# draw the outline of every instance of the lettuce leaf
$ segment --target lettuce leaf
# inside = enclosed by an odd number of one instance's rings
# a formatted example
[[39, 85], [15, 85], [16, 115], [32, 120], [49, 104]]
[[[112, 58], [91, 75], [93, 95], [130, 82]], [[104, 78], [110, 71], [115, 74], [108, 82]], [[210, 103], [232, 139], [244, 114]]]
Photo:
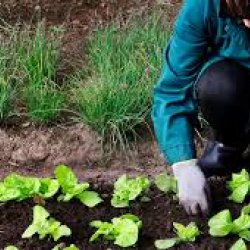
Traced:
[[119, 208], [124, 207], [128, 207], [130, 201], [135, 200], [138, 196], [142, 196], [150, 186], [150, 182], [148, 178], [143, 176], [141, 176], [134, 178], [130, 178], [125, 175], [123, 175], [115, 182], [114, 187], [114, 193], [113, 193], [111, 202], [112, 206]]
[[238, 218], [233, 221], [233, 224], [232, 233], [238, 234], [239, 233], [242, 231], [244, 231], [250, 229], [250, 216], [246, 214], [242, 213], [241, 214]]
[[159, 249], [163, 250], [168, 249], [178, 244], [179, 240], [178, 238], [169, 238], [171, 239], [160, 240], [156, 240], [154, 244], [157, 249]]
[[12, 245], [5, 247], [4, 250], [18, 250], [18, 248]]
[[95, 206], [103, 201], [100, 197], [99, 194], [93, 191], [85, 191], [83, 192], [76, 197], [81, 201], [81, 202], [87, 206], [93, 208], [91, 207], [95, 207]]
[[232, 234], [237, 234], [242, 238], [248, 241], [250, 241], [250, 220], [249, 209], [250, 209], [249, 205], [244, 207], [243, 206], [241, 213], [239, 217], [232, 221], [232, 218], [229, 210], [224, 210], [220, 212], [214, 216], [209, 220], [208, 224], [210, 228], [209, 231], [210, 235], [218, 237], [222, 237], [227, 235], [231, 233]]
[[4, 185], [4, 183], [0, 183], [0, 202], [6, 202], [12, 200], [17, 200], [20, 195], [20, 190], [13, 188], [9, 188]]
[[230, 196], [229, 197], [230, 200], [232, 200], [237, 203], [242, 203], [249, 192], [250, 188], [250, 180], [249, 173], [245, 170], [247, 169], [242, 169], [242, 171], [241, 172], [236, 174], [232, 174], [232, 180], [227, 183], [227, 185], [228, 189], [232, 192]]
[[73, 244], [72, 244], [68, 247], [60, 247], [60, 245], [55, 246], [52, 250], [78, 250], [80, 249]]
[[246, 230], [239, 232], [239, 237], [246, 240], [246, 241], [250, 241], [250, 231], [249, 230]]
[[42, 179], [40, 179], [40, 187], [38, 195], [44, 198], [50, 198], [54, 196], [58, 191], [60, 186], [59, 185], [58, 181], [56, 179], [44, 178]]
[[174, 221], [173, 225], [175, 229], [176, 233], [178, 237], [181, 241], [191, 241], [191, 242], [195, 241], [196, 237], [200, 235], [200, 231], [199, 230], [195, 223], [192, 222], [188, 225], [186, 227], [179, 223], [175, 223]]
[[222, 237], [227, 235], [231, 232], [233, 228], [233, 224], [231, 214], [229, 210], [227, 209], [226, 209], [213, 216], [209, 221], [208, 224], [210, 228], [209, 231], [210, 235], [218, 237]]
[[72, 244], [68, 247], [66, 247], [62, 250], [78, 250], [80, 249], [73, 244]]
[[102, 202], [103, 201], [100, 197], [98, 193], [91, 191], [88, 190], [90, 185], [89, 184], [85, 182], [79, 184], [77, 178], [72, 170], [68, 167], [64, 165], [59, 165], [55, 170], [55, 174], [63, 193], [58, 198], [59, 201], [63, 201], [65, 202], [69, 201], [74, 198], [75, 198], [79, 199], [82, 203], [89, 207], [93, 207]]
[[162, 191], [166, 193], [177, 193], [177, 183], [176, 179], [172, 176], [171, 176], [166, 173], [162, 173], [162, 174], [156, 176], [155, 179], [155, 185]]
[[185, 226], [179, 223], [173, 222], [173, 224], [177, 237], [168, 239], [156, 240], [155, 243], [155, 247], [158, 249], [168, 249], [183, 242], [193, 242], [197, 239], [195, 238], [200, 235], [200, 232], [197, 226], [194, 222], [191, 222], [189, 225]]
[[31, 238], [34, 234], [38, 234], [40, 239], [43, 239], [47, 236], [53, 236], [51, 237], [56, 241], [60, 239], [61, 237], [65, 236], [69, 236], [71, 235], [71, 231], [67, 226], [63, 225], [58, 221], [57, 221], [53, 218], [49, 218], [49, 214], [43, 207], [36, 205], [33, 209], [33, 219], [32, 223], [25, 231], [22, 236], [22, 238]]
[[60, 197], [59, 199], [63, 201], [69, 201], [76, 196], [80, 194], [84, 191], [89, 188], [89, 184], [87, 183], [78, 184], [78, 181], [75, 175], [72, 170], [68, 167], [64, 165], [60, 165], [56, 167], [55, 172], [56, 177], [59, 183], [63, 193]]
[[15, 200], [20, 201], [31, 197], [38, 193], [40, 188], [40, 182], [38, 178], [31, 177], [27, 177], [23, 176], [13, 173], [6, 177], [3, 182], [4, 187], [12, 193], [15, 191], [13, 191], [14, 189], [17, 194], [17, 192], [19, 193], [18, 197], [15, 198]]
[[249, 181], [250, 181], [249, 173], [248, 173], [246, 169], [242, 169], [240, 173], [233, 173], [232, 176], [232, 180], [228, 182], [228, 186], [229, 190], [233, 191], [234, 190], [243, 184]]
[[235, 244], [229, 249], [232, 250], [247, 250], [247, 247], [244, 241], [245, 240], [240, 239], [239, 240], [235, 242]]
[[92, 221], [90, 224], [91, 227], [93, 227], [97, 228], [97, 230], [92, 236], [90, 239], [90, 243], [96, 240], [103, 235], [104, 239], [114, 241], [114, 244], [119, 246], [122, 247], [127, 247], [132, 246], [137, 242], [138, 238], [139, 230], [141, 227], [142, 223], [137, 216], [131, 215], [132, 214], [127, 214], [120, 217], [114, 218], [112, 219], [111, 223], [99, 221]]
[[241, 209], [241, 214], [245, 214], [249, 215], [250, 213], [250, 204], [249, 204], [245, 206]]
[[22, 176], [14, 173], [6, 177], [3, 182], [0, 183], [0, 202], [6, 202], [12, 200], [21, 201], [35, 196], [39, 196], [43, 198], [50, 198], [56, 194], [59, 188], [59, 184], [57, 180], [52, 179], [48, 178], [39, 178]]

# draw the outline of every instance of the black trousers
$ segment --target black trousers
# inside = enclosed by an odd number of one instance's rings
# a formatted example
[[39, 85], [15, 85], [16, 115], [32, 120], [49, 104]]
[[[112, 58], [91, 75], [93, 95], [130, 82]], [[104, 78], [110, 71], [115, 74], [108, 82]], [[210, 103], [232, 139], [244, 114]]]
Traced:
[[[232, 60], [223, 60], [212, 65], [204, 71], [196, 85], [196, 91], [201, 112], [210, 125], [213, 131], [215, 141], [222, 143], [226, 146], [236, 150], [238, 152], [243, 152], [246, 148], [249, 142], [249, 137], [250, 97], [250, 70], [244, 67]], [[214, 164], [224, 164], [215, 161], [219, 161], [214, 155], [208, 156], [218, 149], [212, 149], [217, 145], [209, 145], [210, 148], [205, 151], [202, 157], [205, 159], [213, 157], [215, 160]], [[206, 165], [206, 161], [204, 161], [203, 165]], [[233, 155], [234, 150], [230, 151]], [[229, 162], [231, 162], [229, 157]]]

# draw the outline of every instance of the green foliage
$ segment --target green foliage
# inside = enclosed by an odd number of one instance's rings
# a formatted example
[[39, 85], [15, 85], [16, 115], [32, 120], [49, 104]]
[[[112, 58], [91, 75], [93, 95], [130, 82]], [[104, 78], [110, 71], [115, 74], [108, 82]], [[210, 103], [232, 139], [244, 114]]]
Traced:
[[79, 250], [78, 246], [77, 248], [74, 244], [72, 244], [68, 247], [60, 247], [60, 244], [56, 246], [51, 250]]
[[[1, 121], [8, 117], [10, 115], [11, 109], [11, 102], [13, 101], [14, 89], [13, 85], [7, 80], [2, 76], [0, 78], [0, 119]], [[1, 71], [1, 67], [0, 69]]]
[[243, 239], [239, 239], [239, 240], [235, 242], [235, 244], [229, 249], [232, 250], [247, 250], [247, 247]]
[[107, 240], [114, 241], [114, 244], [119, 246], [122, 247], [128, 247], [132, 246], [137, 242], [138, 238], [139, 229], [141, 228], [142, 224], [138, 217], [131, 214], [126, 214], [122, 216], [117, 218], [113, 218], [111, 222], [111, 223], [99, 221], [92, 221], [90, 224], [91, 227], [93, 227], [97, 228], [97, 230], [92, 236], [90, 239], [90, 242], [96, 241], [96, 240], [102, 236], [103, 236], [103, 238]]
[[186, 227], [179, 223], [173, 223], [177, 237], [169, 239], [160, 240], [156, 240], [155, 243], [155, 247], [158, 249], [168, 249], [183, 242], [193, 242], [197, 239], [195, 238], [200, 235], [200, 232], [198, 228], [195, 223], [192, 222], [187, 226]]
[[150, 182], [148, 178], [143, 176], [139, 176], [135, 178], [130, 178], [125, 175], [123, 175], [115, 182], [114, 187], [114, 193], [113, 193], [111, 202], [112, 206], [120, 208], [123, 207], [127, 207], [129, 206], [129, 202], [135, 200], [138, 196], [142, 196], [147, 190], [150, 186]]
[[46, 123], [56, 119], [61, 111], [64, 107], [65, 99], [63, 94], [55, 83], [55, 79], [59, 55], [60, 37], [54, 37], [52, 32], [49, 39], [46, 35], [44, 26], [41, 23], [37, 28], [35, 35], [32, 38], [25, 41], [23, 49], [20, 51], [21, 55], [21, 63], [26, 76], [25, 79], [26, 82], [24, 90], [24, 95], [27, 105], [28, 113], [34, 121], [42, 122]]
[[18, 250], [18, 248], [12, 245], [5, 247], [4, 250]]
[[3, 181], [4, 182], [0, 182], [0, 202], [6, 202], [12, 200], [21, 201], [28, 198], [33, 197], [38, 195], [39, 196], [43, 198], [50, 198], [56, 194], [59, 188], [59, 184], [58, 184], [57, 180], [55, 180], [47, 178], [41, 178], [27, 177], [23, 176], [13, 173], [6, 177]]
[[240, 215], [237, 219], [233, 220], [230, 211], [227, 209], [222, 211], [215, 215], [210, 219], [208, 223], [209, 227], [209, 231], [210, 235], [217, 237], [223, 237], [230, 234], [235, 234], [239, 235], [239, 237], [244, 239], [248, 241], [250, 241], [250, 214], [249, 216], [250, 210], [250, 205], [244, 207], [243, 208]]
[[66, 202], [71, 200], [72, 198], [76, 198], [78, 199], [84, 204], [89, 207], [93, 207], [102, 202], [102, 200], [98, 194], [99, 193], [97, 193], [93, 191], [88, 191], [89, 185], [88, 183], [84, 183], [78, 184], [78, 182], [77, 178], [73, 172], [70, 168], [64, 165], [59, 165], [55, 170], [55, 174], [57, 179], [59, 183], [63, 194], [58, 197], [58, 200]]
[[[51, 30], [46, 32], [43, 23], [39, 23], [34, 32], [29, 26], [23, 26], [20, 30], [20, 26], [0, 26], [0, 30], [3, 35], [1, 38], [0, 59], [0, 69], [1, 73], [0, 82], [0, 121], [9, 117], [14, 110], [14, 105], [26, 105], [27, 111], [32, 120], [43, 123], [47, 123], [57, 118], [60, 112], [65, 106], [65, 99], [63, 91], [59, 88], [55, 82], [56, 73], [58, 65], [59, 51], [62, 36], [59, 32]], [[26, 112], [18, 115], [26, 115]]]
[[33, 219], [32, 223], [25, 231], [22, 236], [22, 238], [31, 238], [34, 234], [38, 234], [39, 235], [39, 239], [43, 239], [47, 236], [51, 236], [55, 242], [61, 238], [61, 237], [66, 236], [70, 236], [71, 234], [71, 230], [65, 225], [61, 225], [61, 223], [53, 218], [49, 217], [50, 216], [49, 214], [43, 207], [39, 206], [35, 206], [33, 209]]
[[229, 181], [227, 187], [228, 185], [228, 188], [232, 193], [229, 198], [230, 199], [234, 201], [234, 202], [241, 203], [245, 200], [246, 196], [249, 194], [250, 190], [250, 181], [249, 174], [244, 168], [240, 173], [236, 174], [232, 174], [232, 180]]
[[[1, 74], [0, 79], [0, 121], [7, 119], [11, 115], [11, 111], [13, 111], [13, 103], [16, 92], [16, 85], [19, 84], [22, 77], [19, 73], [19, 68], [18, 61], [15, 44], [16, 37], [14, 35], [9, 37], [9, 41], [1, 40], [4, 38], [0, 38], [1, 39], [0, 44], [1, 42], [0, 51], [0, 70]], [[1, 33], [4, 33], [1, 26], [0, 28]]]
[[83, 78], [80, 73], [74, 79], [76, 87], [74, 94], [75, 103], [79, 111], [80, 118], [89, 125], [101, 135], [105, 141], [111, 142], [111, 145], [116, 144], [125, 145], [130, 136], [134, 136], [138, 127], [148, 128], [152, 99], [152, 89], [159, 75], [160, 68], [162, 57], [162, 50], [170, 33], [168, 27], [163, 27], [160, 21], [162, 14], [158, 13], [148, 17], [147, 22], [136, 20], [132, 22], [126, 29], [122, 29], [116, 25], [112, 25], [102, 30], [97, 30], [90, 38], [87, 44], [89, 64], [88, 74]]
[[157, 175], [155, 178], [155, 185], [162, 191], [166, 193], [177, 193], [177, 183], [176, 179], [172, 176], [171, 176], [166, 173], [164, 173]]
[[228, 235], [232, 230], [233, 227], [231, 214], [229, 210], [224, 210], [215, 215], [209, 220], [208, 224], [210, 228], [209, 232], [212, 236], [221, 237]]
[[40, 186], [38, 195], [44, 198], [50, 198], [52, 197], [58, 192], [59, 188], [59, 184], [57, 180], [48, 178], [44, 178], [40, 179]]
[[12, 200], [21, 201], [33, 197], [38, 196], [47, 199], [53, 197], [58, 191], [61, 187], [62, 194], [58, 198], [58, 200], [69, 201], [73, 198], [77, 198], [79, 200], [84, 204], [89, 207], [94, 207], [102, 201], [98, 193], [89, 190], [89, 183], [84, 183], [78, 184], [78, 180], [73, 172], [70, 168], [63, 165], [61, 165], [56, 168], [55, 173], [57, 179], [28, 177], [23, 176], [13, 173], [6, 177], [0, 184], [0, 202], [6, 202]]

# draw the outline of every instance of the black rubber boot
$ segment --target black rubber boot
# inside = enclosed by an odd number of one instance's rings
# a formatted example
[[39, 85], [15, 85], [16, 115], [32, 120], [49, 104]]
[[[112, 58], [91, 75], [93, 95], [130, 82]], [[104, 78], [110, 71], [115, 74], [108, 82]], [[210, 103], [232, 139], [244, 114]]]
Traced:
[[198, 165], [201, 169], [206, 177], [209, 177], [214, 175], [221, 176], [225, 176], [230, 174], [233, 172], [239, 172], [241, 169], [246, 167], [245, 165], [245, 161], [242, 156], [242, 150], [237, 149], [237, 148], [226, 146], [224, 144], [217, 141], [208, 141], [208, 142], [205, 149], [203, 154], [200, 159], [198, 159], [197, 163]]

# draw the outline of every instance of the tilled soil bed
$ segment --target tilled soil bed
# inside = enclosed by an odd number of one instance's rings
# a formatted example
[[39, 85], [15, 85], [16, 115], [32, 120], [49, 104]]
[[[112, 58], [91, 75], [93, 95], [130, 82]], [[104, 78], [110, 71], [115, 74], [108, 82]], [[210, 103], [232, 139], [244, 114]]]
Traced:
[[[187, 224], [191, 221], [195, 221], [204, 234], [198, 239], [196, 243], [180, 245], [177, 249], [225, 249], [229, 249], [232, 244], [236, 241], [237, 237], [217, 238], [213, 238], [207, 234], [207, 218], [199, 216], [195, 217], [186, 216], [183, 210], [173, 198], [162, 193], [154, 187], [151, 187], [149, 194], [151, 201], [146, 203], [136, 202], [132, 203], [131, 207], [126, 209], [119, 209], [110, 207], [110, 201], [112, 190], [112, 186], [106, 182], [96, 180], [92, 183], [92, 187], [102, 195], [104, 202], [95, 208], [88, 208], [75, 201], [68, 203], [59, 203], [55, 200], [47, 201], [45, 206], [53, 217], [70, 227], [73, 233], [71, 238], [65, 238], [59, 241], [67, 244], [74, 243], [82, 250], [115, 250], [120, 248], [106, 242], [89, 243], [89, 239], [94, 230], [89, 227], [89, 222], [93, 220], [101, 220], [110, 221], [113, 217], [121, 215], [128, 212], [137, 215], [143, 221], [143, 225], [137, 245], [130, 249], [150, 250], [154, 249], [154, 240], [174, 236], [172, 232], [172, 222], [178, 222]], [[36, 204], [32, 199], [21, 203], [11, 202], [0, 206], [0, 249], [3, 249], [7, 244], [12, 244], [23, 250], [26, 249], [36, 249], [51, 250], [56, 244], [50, 239], [40, 240], [37, 237], [27, 240], [20, 239], [22, 234], [32, 220], [32, 207]], [[228, 207], [235, 217], [239, 214], [240, 206], [226, 200], [227, 194], [224, 186], [224, 181], [218, 180], [214, 180], [212, 186], [214, 195], [214, 207], [213, 211], [216, 212]]]

